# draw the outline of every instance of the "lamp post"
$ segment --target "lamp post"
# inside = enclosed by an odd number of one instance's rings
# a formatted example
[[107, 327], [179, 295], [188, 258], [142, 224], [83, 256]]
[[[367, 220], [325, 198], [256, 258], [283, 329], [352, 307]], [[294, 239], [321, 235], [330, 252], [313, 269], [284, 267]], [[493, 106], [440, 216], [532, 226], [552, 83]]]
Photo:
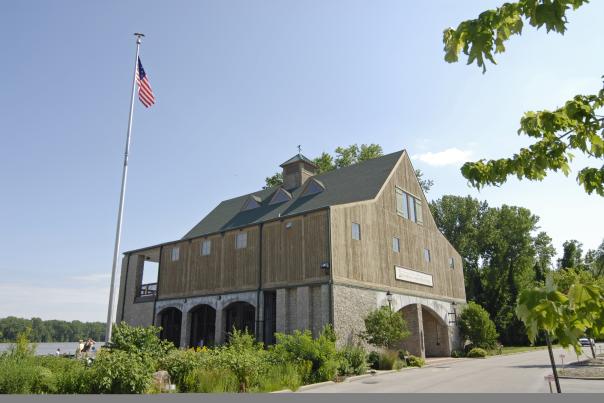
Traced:
[[390, 310], [392, 310], [392, 304], [393, 294], [388, 290], [386, 294], [386, 296], [389, 306]]

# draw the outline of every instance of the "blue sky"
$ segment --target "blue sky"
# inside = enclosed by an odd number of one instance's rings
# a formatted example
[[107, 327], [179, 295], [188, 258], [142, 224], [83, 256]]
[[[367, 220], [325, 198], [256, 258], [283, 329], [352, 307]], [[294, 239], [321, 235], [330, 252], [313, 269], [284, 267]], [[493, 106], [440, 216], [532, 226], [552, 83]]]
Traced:
[[[524, 110], [554, 108], [576, 93], [592, 93], [601, 88], [604, 60], [604, 37], [598, 34], [604, 5], [597, 1], [569, 14], [570, 23], [565, 36], [527, 29], [522, 37], [511, 40], [507, 50], [484, 76], [477, 67], [443, 62], [442, 31], [500, 1], [236, 1], [120, 1], [88, 2], [63, 0], [50, 2], [4, 2], [0, 14], [0, 141], [0, 246], [0, 314], [64, 319], [105, 320], [135, 41], [132, 32], [146, 33], [140, 54], [158, 102], [149, 110], [136, 103], [122, 251], [180, 238], [221, 200], [260, 189], [264, 178], [278, 170], [278, 165], [296, 153], [298, 143], [309, 158], [351, 143], [379, 143], [387, 153], [407, 148], [416, 166], [436, 182], [428, 198], [437, 198], [445, 194], [472, 195], [497, 206], [504, 203], [525, 206], [541, 218], [540, 227], [551, 235], [558, 249], [565, 239], [579, 239], [586, 248], [596, 248], [604, 236], [603, 197], [586, 195], [575, 181], [576, 171], [568, 178], [556, 173], [540, 183], [511, 180], [501, 187], [477, 191], [468, 187], [458, 168], [467, 159], [505, 157], [529, 142], [515, 133]], [[436, 166], [430, 153], [440, 153], [437, 159], [449, 163]]]

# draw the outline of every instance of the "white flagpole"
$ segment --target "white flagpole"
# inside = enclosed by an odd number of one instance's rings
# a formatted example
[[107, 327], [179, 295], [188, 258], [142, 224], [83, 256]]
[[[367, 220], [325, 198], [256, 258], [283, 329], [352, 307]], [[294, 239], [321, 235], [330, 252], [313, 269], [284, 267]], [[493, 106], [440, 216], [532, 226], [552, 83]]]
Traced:
[[139, 50], [142, 38], [145, 34], [135, 33], [136, 38], [136, 53], [133, 78], [132, 84], [130, 109], [128, 123], [127, 135], [124, 158], [120, 198], [113, 258], [111, 281], [109, 299], [105, 341], [107, 342], [111, 341], [113, 323], [115, 322], [117, 308], [115, 288], [115, 281], [119, 256], [120, 243], [121, 237], [121, 228], [123, 216], [123, 208], [125, 196], [128, 164], [128, 159], [130, 144], [136, 85], [136, 80], [138, 65]]

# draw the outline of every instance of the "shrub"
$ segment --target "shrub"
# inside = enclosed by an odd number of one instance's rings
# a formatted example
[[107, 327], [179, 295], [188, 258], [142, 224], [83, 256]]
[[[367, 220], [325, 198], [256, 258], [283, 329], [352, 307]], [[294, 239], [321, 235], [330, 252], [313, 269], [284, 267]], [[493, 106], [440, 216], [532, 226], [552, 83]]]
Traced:
[[487, 311], [477, 303], [470, 301], [467, 306], [461, 314], [458, 321], [461, 334], [464, 340], [468, 340], [475, 347], [485, 348], [487, 349], [492, 348], [496, 345], [498, 336], [495, 325], [491, 320]]
[[464, 357], [464, 352], [461, 350], [452, 350], [451, 355], [451, 357], [455, 358], [459, 358]]
[[304, 384], [331, 380], [335, 378], [338, 366], [338, 355], [335, 345], [335, 341], [331, 327], [327, 326], [321, 333], [317, 339], [313, 339], [311, 332], [307, 330], [303, 332], [297, 331], [290, 335], [280, 333], [276, 333], [277, 344], [271, 347], [270, 352], [270, 362], [279, 364], [292, 363], [303, 368], [310, 364], [310, 370], [304, 370], [303, 379]]
[[91, 386], [90, 371], [85, 360], [75, 360], [62, 357], [45, 356], [43, 357], [36, 357], [36, 361], [42, 366], [49, 369], [54, 375], [56, 379], [56, 393], [63, 394], [84, 394], [91, 393]]
[[182, 391], [201, 393], [223, 393], [228, 392], [232, 393], [240, 391], [239, 379], [230, 370], [222, 368], [207, 369], [201, 368], [197, 368], [186, 375], [182, 385]]
[[487, 355], [487, 351], [481, 348], [477, 347], [476, 348], [472, 348], [467, 354], [467, 357], [474, 358], [485, 358]]
[[379, 353], [376, 351], [371, 351], [368, 355], [367, 360], [368, 363], [371, 369], [379, 369]]
[[24, 357], [13, 353], [3, 355], [0, 359], [0, 394], [27, 394], [50, 393], [56, 393], [57, 389], [56, 378], [50, 370], [36, 363], [33, 357]]
[[379, 354], [379, 362], [378, 366], [380, 370], [392, 370], [394, 367], [395, 362], [398, 360], [398, 353], [393, 351], [386, 351]]
[[184, 391], [185, 378], [193, 371], [200, 368], [204, 365], [204, 359], [207, 358], [207, 352], [197, 352], [193, 349], [183, 350], [174, 349], [159, 360], [159, 368], [165, 370], [170, 374], [171, 382], [178, 386], [179, 390]]
[[383, 306], [371, 312], [370, 312], [364, 320], [366, 330], [358, 334], [362, 339], [375, 346], [390, 349], [394, 348], [410, 335], [405, 321], [400, 313], [394, 312], [388, 307]]
[[106, 346], [110, 350], [117, 350], [131, 353], [139, 355], [147, 355], [157, 362], [169, 352], [175, 348], [173, 343], [163, 340], [158, 337], [161, 328], [152, 326], [146, 327], [134, 327], [122, 322], [114, 327], [111, 342]]
[[121, 394], [144, 393], [149, 389], [153, 381], [154, 363], [146, 354], [139, 355], [134, 353], [119, 350], [109, 351], [103, 350], [98, 353], [92, 366], [90, 375], [92, 391], [94, 393], [117, 393]]
[[360, 375], [365, 373], [368, 367], [366, 359], [366, 354], [363, 348], [356, 346], [347, 346], [338, 352], [339, 358], [338, 375]]
[[230, 370], [237, 378], [239, 383], [240, 391], [245, 392], [251, 387], [257, 384], [259, 380], [259, 375], [267, 370], [268, 362], [266, 358], [266, 352], [261, 344], [256, 342], [251, 334], [234, 329], [226, 346], [222, 346], [215, 349], [207, 355], [207, 363], [208, 367], [217, 367]]
[[398, 359], [394, 362], [393, 367], [393, 369], [398, 371], [399, 370], [407, 366], [406, 362], [400, 359]]
[[412, 367], [423, 367], [425, 364], [426, 363], [424, 358], [415, 356], [413, 355], [409, 355], [407, 358], [407, 364]]
[[296, 391], [302, 384], [304, 371], [292, 364], [284, 364], [286, 365], [272, 366], [260, 377], [259, 382], [256, 388], [256, 391], [263, 392], [271, 392], [286, 389], [293, 391]]

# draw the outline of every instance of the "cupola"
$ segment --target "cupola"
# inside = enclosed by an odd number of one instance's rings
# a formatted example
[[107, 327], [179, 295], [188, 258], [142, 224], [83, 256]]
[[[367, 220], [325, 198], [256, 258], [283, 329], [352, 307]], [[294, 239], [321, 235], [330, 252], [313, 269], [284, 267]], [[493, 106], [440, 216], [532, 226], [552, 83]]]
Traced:
[[315, 164], [309, 159], [300, 153], [299, 153], [279, 166], [283, 168], [283, 189], [289, 190], [297, 188], [303, 185], [308, 179], [316, 174], [317, 169], [317, 165]]

